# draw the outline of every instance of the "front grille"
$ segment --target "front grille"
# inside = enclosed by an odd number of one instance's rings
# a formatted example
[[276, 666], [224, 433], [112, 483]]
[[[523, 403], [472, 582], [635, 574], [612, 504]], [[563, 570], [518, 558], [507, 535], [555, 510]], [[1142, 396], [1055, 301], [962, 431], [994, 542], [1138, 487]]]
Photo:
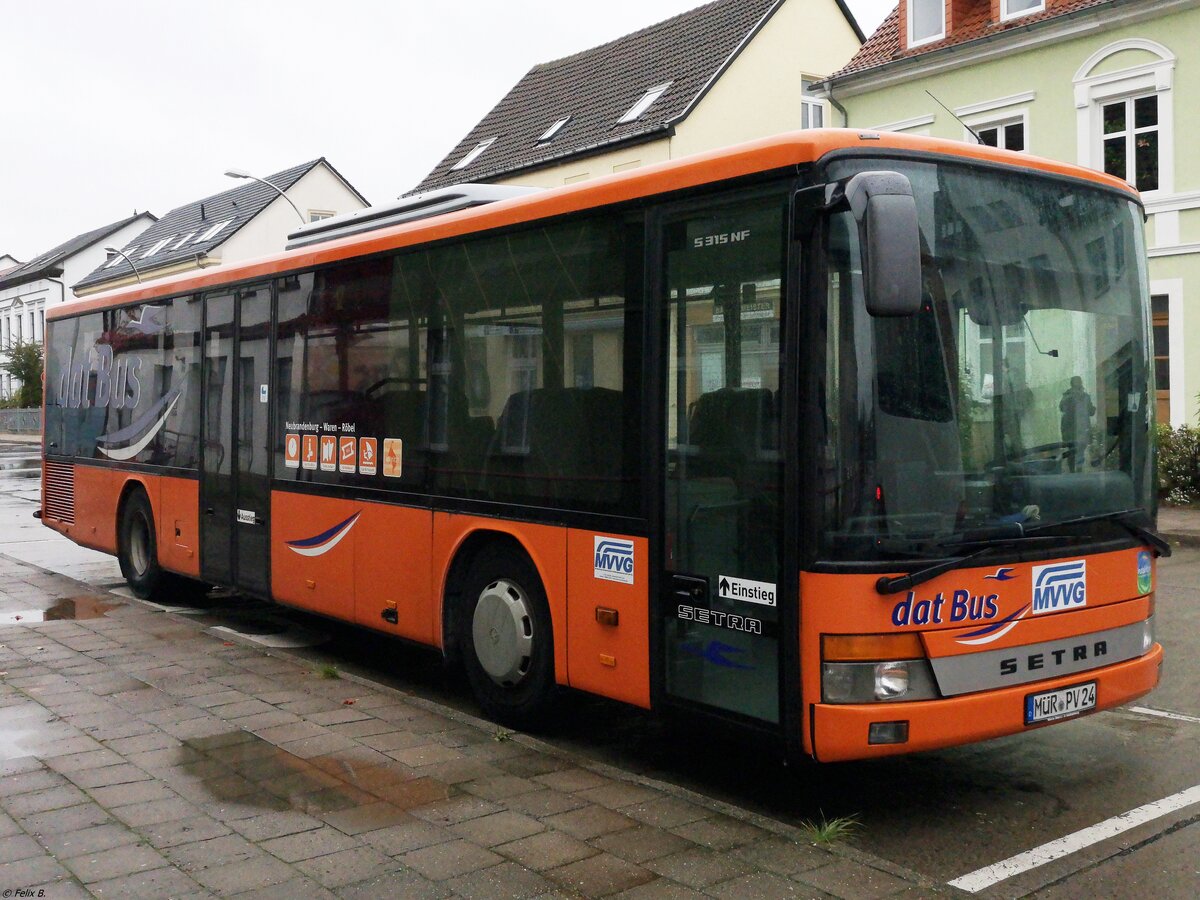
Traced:
[[43, 507], [45, 516], [67, 524], [75, 524], [75, 490], [74, 465], [50, 462], [44, 463], [44, 486]]

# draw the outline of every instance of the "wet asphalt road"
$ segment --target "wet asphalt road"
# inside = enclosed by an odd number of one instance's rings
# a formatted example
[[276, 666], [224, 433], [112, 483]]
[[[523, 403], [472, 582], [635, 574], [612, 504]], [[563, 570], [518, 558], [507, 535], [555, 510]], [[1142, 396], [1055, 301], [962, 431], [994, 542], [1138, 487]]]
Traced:
[[[859, 824], [851, 845], [946, 882], [1200, 784], [1200, 550], [1191, 549], [1159, 563], [1157, 630], [1167, 656], [1161, 687], [1132, 707], [1166, 712], [1185, 718], [1168, 718], [1128, 709], [1106, 712], [1050, 728], [976, 745], [876, 762], [787, 768], [765, 750], [593, 698], [573, 698], [546, 739], [586, 756], [680, 785], [790, 823], [853, 815]], [[1077, 849], [1052, 862], [984, 888], [980, 897], [1200, 896], [1200, 804], [1193, 803], [1118, 835]], [[293, 651], [376, 681], [476, 713], [464, 680], [442, 668], [438, 655], [308, 615], [217, 595], [195, 613], [213, 625], [273, 637], [315, 637], [319, 645]], [[103, 590], [120, 587], [115, 559], [78, 548], [39, 525], [31, 516], [39, 497], [37, 446], [0, 445], [0, 553], [69, 575]], [[10, 616], [30, 611], [0, 609], [0, 627], [20, 627]], [[29, 607], [50, 608], [67, 598], [46, 597]], [[85, 606], [77, 614], [103, 614]]]

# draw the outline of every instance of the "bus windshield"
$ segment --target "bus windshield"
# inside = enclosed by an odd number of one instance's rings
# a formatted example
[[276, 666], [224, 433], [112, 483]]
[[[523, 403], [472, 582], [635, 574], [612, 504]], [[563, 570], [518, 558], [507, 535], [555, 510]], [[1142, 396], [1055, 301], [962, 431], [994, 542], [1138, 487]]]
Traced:
[[870, 317], [864, 304], [858, 229], [850, 212], [833, 214], [828, 224], [822, 380], [824, 433], [818, 456], [823, 528], [819, 544], [823, 558], [845, 560], [952, 554], [948, 548], [982, 535], [1018, 534], [1032, 527], [1065, 540], [1116, 535], [1102, 522], [1055, 530], [1056, 523], [1139, 508], [1153, 515], [1150, 448], [1152, 383], [1148, 364], [1147, 281], [1139, 206], [1127, 197], [1061, 179], [959, 165], [891, 160], [855, 160], [832, 163], [827, 173], [830, 182], [867, 170], [896, 170], [909, 177], [918, 206], [924, 289], [920, 312], [903, 318]]

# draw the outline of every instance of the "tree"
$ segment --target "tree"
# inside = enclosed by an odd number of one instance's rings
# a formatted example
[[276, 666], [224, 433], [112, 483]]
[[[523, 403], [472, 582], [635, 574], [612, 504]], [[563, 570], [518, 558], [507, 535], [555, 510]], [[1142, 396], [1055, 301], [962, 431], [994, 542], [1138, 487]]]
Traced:
[[21, 385], [15, 393], [16, 406], [24, 408], [40, 407], [42, 402], [43, 347], [40, 342], [15, 341], [10, 343], [6, 349], [7, 359], [0, 363], [0, 369], [4, 370], [20, 381]]

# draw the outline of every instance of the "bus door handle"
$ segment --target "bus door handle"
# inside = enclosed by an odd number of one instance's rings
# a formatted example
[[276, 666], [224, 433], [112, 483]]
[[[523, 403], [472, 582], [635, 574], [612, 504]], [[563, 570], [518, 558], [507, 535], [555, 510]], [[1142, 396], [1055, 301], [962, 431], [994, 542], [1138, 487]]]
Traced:
[[215, 509], [212, 507], [208, 507], [205, 511], [206, 515], [207, 515], [211, 516], [215, 514]]

